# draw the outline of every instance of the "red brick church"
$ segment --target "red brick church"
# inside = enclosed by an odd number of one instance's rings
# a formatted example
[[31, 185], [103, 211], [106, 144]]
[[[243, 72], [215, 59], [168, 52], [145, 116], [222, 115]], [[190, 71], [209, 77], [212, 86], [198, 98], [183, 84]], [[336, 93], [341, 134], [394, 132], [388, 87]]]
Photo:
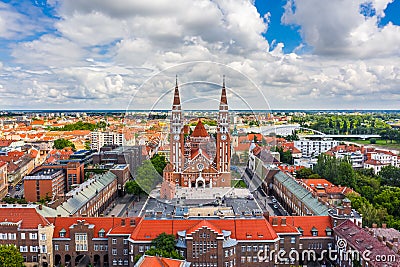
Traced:
[[192, 133], [189, 135], [185, 129], [182, 114], [178, 83], [176, 83], [172, 108], [172, 114], [170, 122], [170, 155], [169, 164], [165, 167], [163, 175], [165, 181], [183, 187], [203, 188], [222, 187], [231, 187], [230, 163], [231, 149], [230, 145], [229, 122], [228, 106], [226, 94], [225, 82], [223, 82], [219, 108], [217, 131], [215, 139], [208, 133], [200, 119]]

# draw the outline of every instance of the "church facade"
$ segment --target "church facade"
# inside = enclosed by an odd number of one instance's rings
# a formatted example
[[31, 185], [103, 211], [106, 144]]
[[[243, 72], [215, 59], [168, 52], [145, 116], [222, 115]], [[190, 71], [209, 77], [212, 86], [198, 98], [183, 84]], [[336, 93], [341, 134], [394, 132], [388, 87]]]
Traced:
[[169, 162], [165, 168], [163, 174], [164, 182], [183, 187], [202, 188], [227, 187], [231, 187], [230, 161], [231, 153], [229, 123], [228, 105], [226, 93], [225, 82], [222, 87], [217, 124], [217, 132], [215, 136], [210, 136], [201, 120], [199, 120], [194, 130], [190, 135], [188, 132], [188, 126], [184, 127], [184, 120], [182, 112], [178, 84], [176, 81], [170, 124], [170, 155]]

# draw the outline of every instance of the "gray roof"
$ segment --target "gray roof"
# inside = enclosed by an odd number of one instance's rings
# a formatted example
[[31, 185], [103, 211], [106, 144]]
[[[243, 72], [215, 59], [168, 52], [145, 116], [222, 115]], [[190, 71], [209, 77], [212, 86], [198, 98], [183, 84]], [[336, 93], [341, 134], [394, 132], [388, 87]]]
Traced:
[[278, 180], [288, 190], [298, 199], [311, 211], [315, 214], [313, 215], [323, 216], [328, 215], [328, 207], [323, 204], [324, 203], [319, 202], [317, 198], [313, 197], [312, 193], [296, 182], [296, 180], [288, 175], [280, 171], [274, 175], [274, 178]]
[[56, 217], [58, 214], [64, 217], [68, 217], [70, 215], [74, 215], [80, 209], [89, 201], [94, 198], [97, 194], [116, 179], [116, 175], [110, 172], [104, 173], [106, 174], [97, 175], [93, 178], [86, 181], [79, 186], [66, 194], [72, 198], [70, 198], [55, 209], [43, 206], [42, 210], [37, 210], [41, 215], [47, 217]]
[[80, 209], [89, 201], [94, 198], [97, 194], [116, 179], [116, 175], [110, 172], [100, 175], [98, 175], [91, 179], [83, 183], [78, 187], [68, 193], [67, 196], [72, 196], [61, 205], [57, 207], [56, 212], [58, 214], [62, 214], [65, 210], [69, 214], [73, 215]]

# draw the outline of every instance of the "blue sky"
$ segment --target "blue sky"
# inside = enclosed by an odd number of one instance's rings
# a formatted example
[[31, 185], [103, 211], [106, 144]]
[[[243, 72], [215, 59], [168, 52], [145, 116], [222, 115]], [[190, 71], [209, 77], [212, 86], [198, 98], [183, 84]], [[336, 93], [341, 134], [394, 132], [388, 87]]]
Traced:
[[[227, 78], [232, 84], [232, 97], [237, 97], [239, 102], [231, 101], [240, 108], [240, 100], [253, 108], [294, 109], [397, 109], [400, 99], [399, 83], [400, 71], [398, 65], [400, 54], [400, 0], [374, 0], [362, 2], [354, 0], [254, 0], [207, 0], [185, 1], [154, 0], [147, 3], [137, 0], [64, 0], [8, 1], [0, 1], [0, 109], [85, 108], [126, 108], [131, 98], [141, 88], [148, 86], [148, 91], [137, 94], [133, 102], [136, 108], [144, 108], [149, 103], [154, 103], [163, 91], [167, 90], [175, 74], [179, 74], [183, 82], [200, 81], [218, 83], [223, 73], [232, 73]], [[211, 88], [187, 87], [188, 94], [199, 99], [207, 98]], [[188, 69], [187, 62], [208, 61], [208, 67], [194, 64]], [[259, 95], [265, 96], [264, 101], [259, 101]]]

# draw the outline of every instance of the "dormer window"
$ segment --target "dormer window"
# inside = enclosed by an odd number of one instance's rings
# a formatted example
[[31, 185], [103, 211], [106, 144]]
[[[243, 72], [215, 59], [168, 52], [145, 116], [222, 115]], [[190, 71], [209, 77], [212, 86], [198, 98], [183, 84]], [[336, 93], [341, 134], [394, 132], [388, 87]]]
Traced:
[[62, 237], [65, 237], [66, 230], [63, 228], [64, 229], [60, 230], [59, 234], [61, 238]]
[[311, 230], [312, 236], [318, 236], [318, 231], [314, 226]]
[[327, 227], [325, 231], [326, 231], [326, 235], [328, 236], [332, 236], [332, 229], [328, 227]]
[[98, 234], [99, 234], [99, 237], [104, 237], [105, 235], [105, 230], [103, 229], [101, 229]]
[[300, 232], [301, 236], [303, 236], [304, 230], [300, 227], [298, 227], [298, 231]]

